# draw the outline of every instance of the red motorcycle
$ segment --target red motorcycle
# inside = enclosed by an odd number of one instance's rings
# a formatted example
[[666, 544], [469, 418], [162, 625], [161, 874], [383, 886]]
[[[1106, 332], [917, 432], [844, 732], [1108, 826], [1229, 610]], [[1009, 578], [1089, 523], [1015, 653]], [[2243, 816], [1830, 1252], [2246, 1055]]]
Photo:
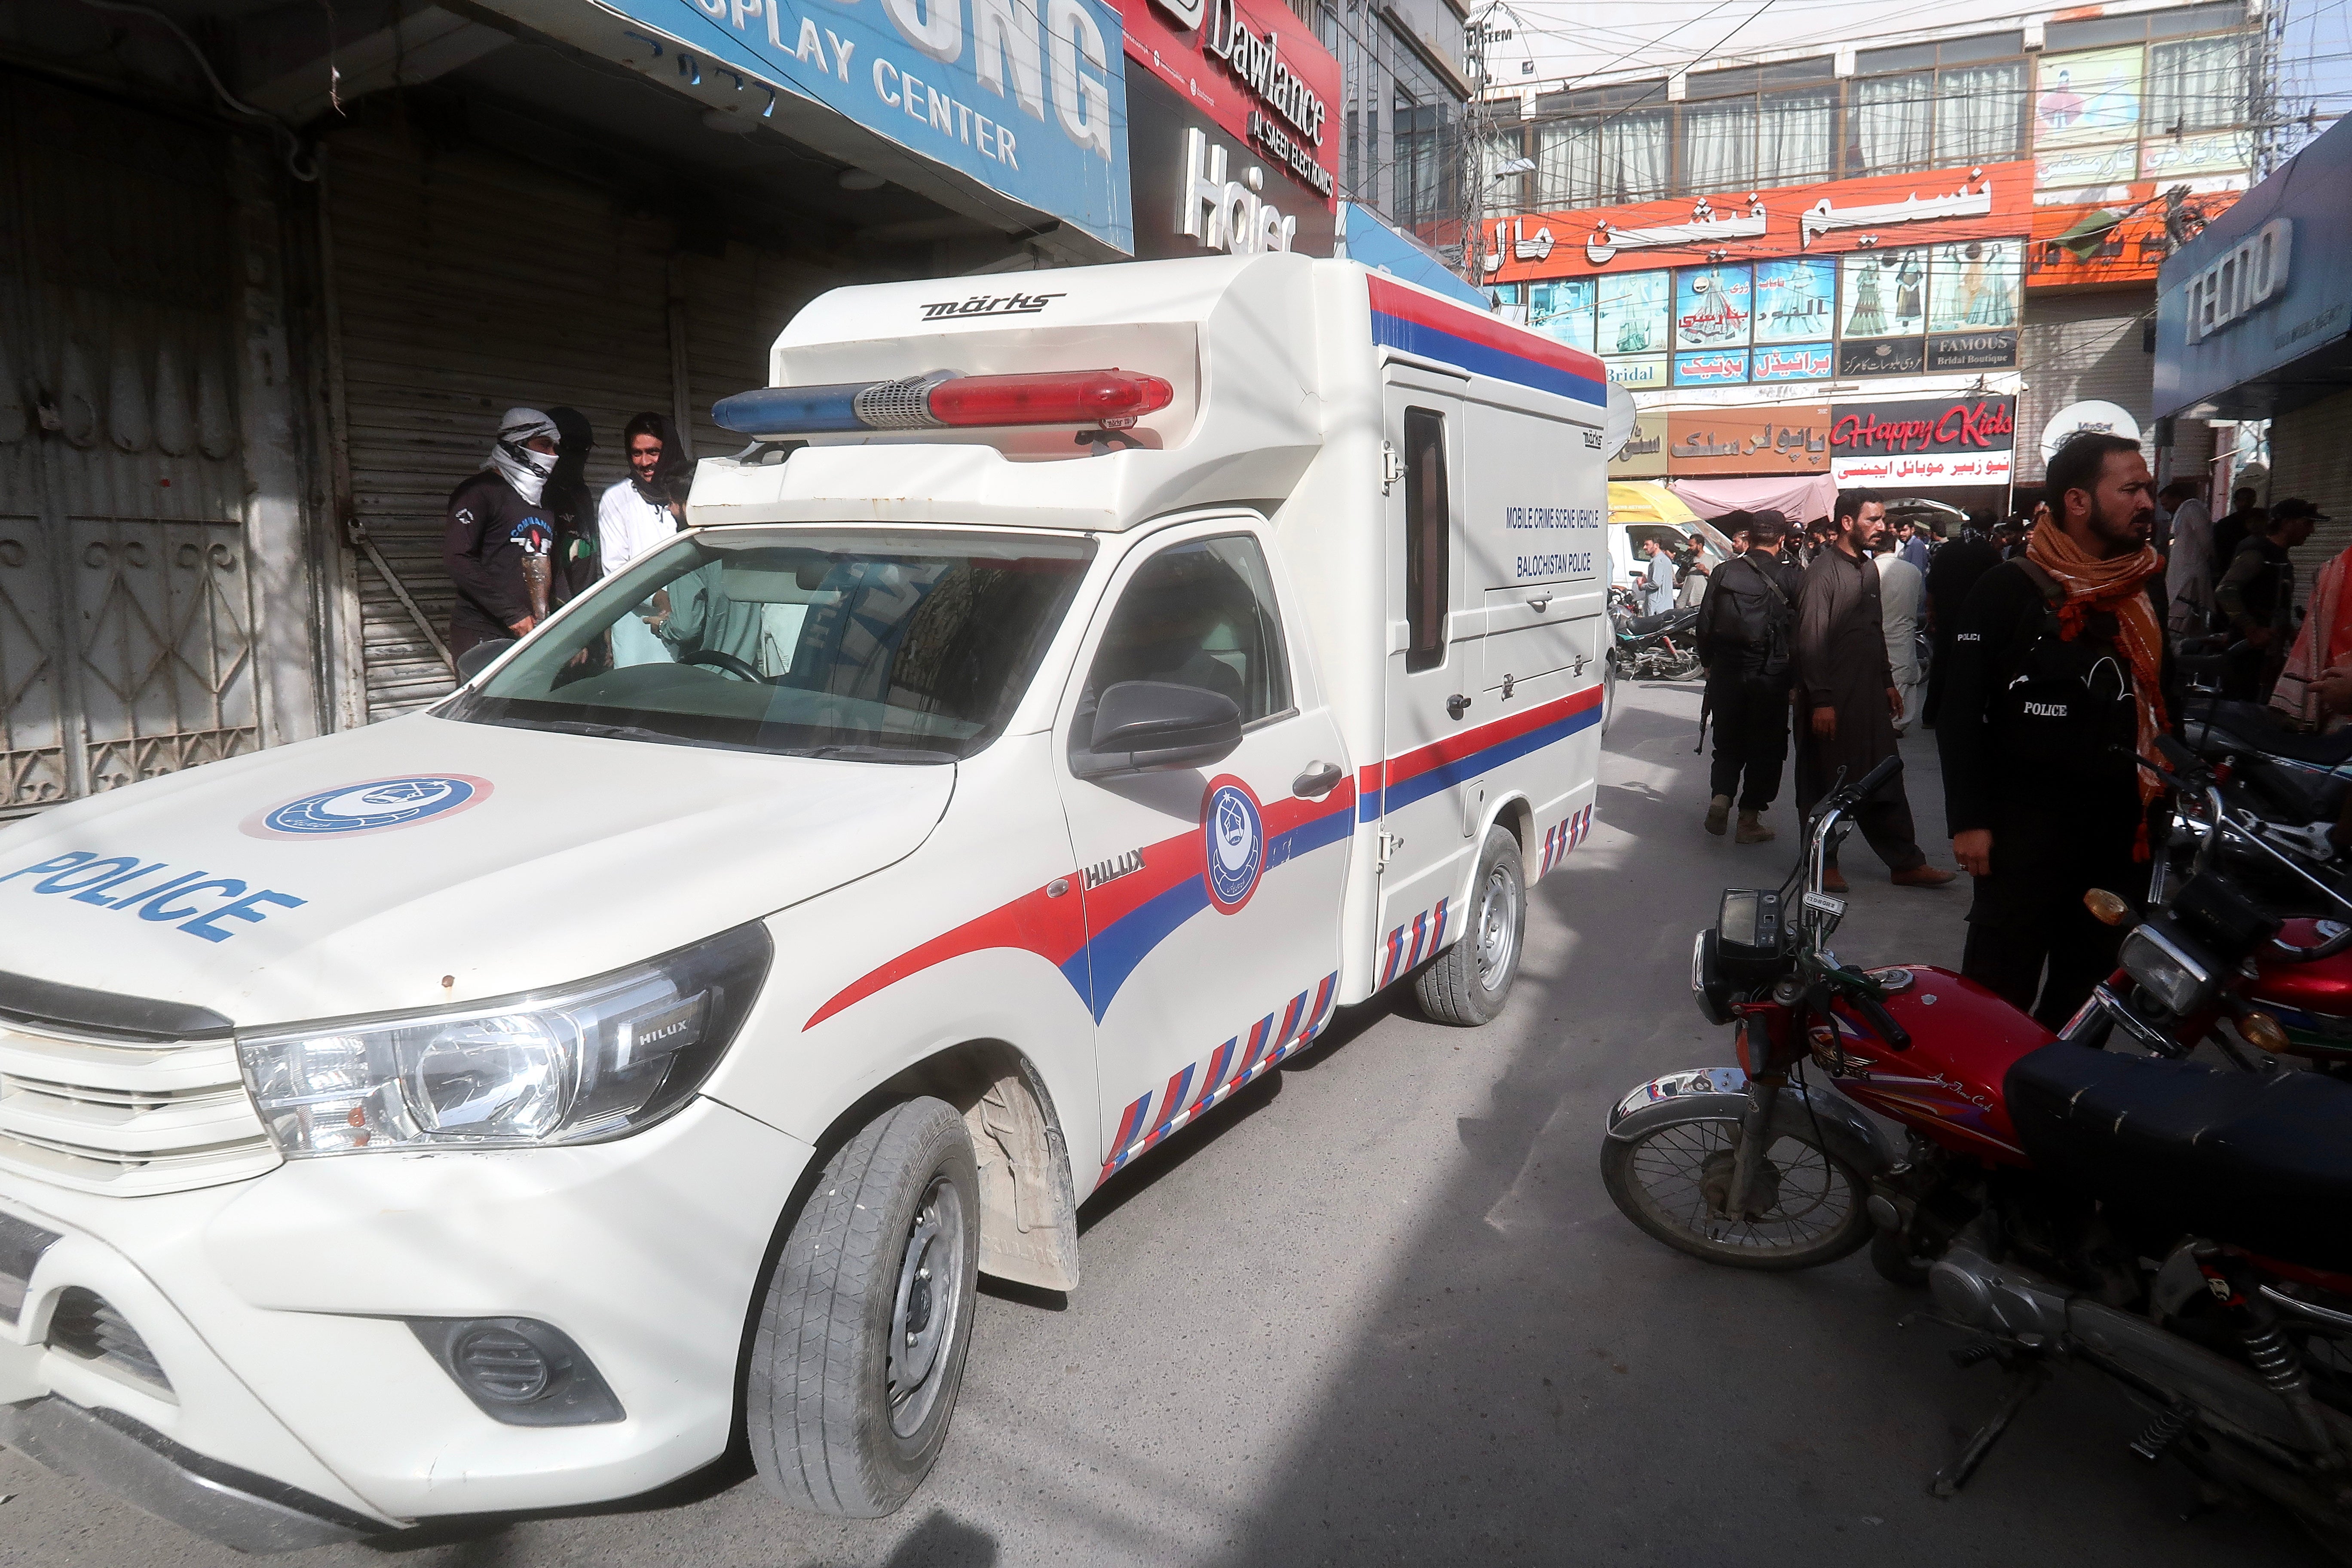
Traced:
[[[2282, 1504], [2334, 1553], [2352, 1563], [2352, 1085], [2316, 1072], [2213, 1070], [2179, 1058], [2224, 1015], [2260, 1045], [2277, 1028], [2241, 996], [2248, 958], [2281, 930], [2216, 868], [2213, 846], [2234, 830], [2209, 789], [2210, 832], [2164, 901], [2147, 910], [2122, 943], [2120, 970], [2057, 1036], [1975, 983], [1932, 965], [1849, 969], [1828, 946], [1845, 904], [1822, 891], [1823, 862], [1853, 807], [1901, 765], [1891, 759], [1823, 804], [1797, 868], [1779, 889], [1731, 889], [1693, 950], [1692, 991], [1709, 1022], [1734, 1026], [1738, 1066], [1670, 1072], [1634, 1089], [1613, 1109], [1601, 1158], [1604, 1183], [1618, 1209], [1657, 1240], [1713, 1263], [1763, 1270], [1815, 1267], [1869, 1246], [1874, 1265], [1892, 1280], [1931, 1287], [1934, 1317], [1964, 1331], [1963, 1364], [1992, 1361], [2012, 1374], [2005, 1397], [1933, 1484], [1939, 1496], [1955, 1493], [2026, 1400], [2060, 1367], [2087, 1368], [2116, 1382], [2147, 1415], [2132, 1450], [2148, 1461], [2173, 1456], [2215, 1488]], [[1882, 1134], [1864, 1107], [1906, 1130], [1900, 1150]]]

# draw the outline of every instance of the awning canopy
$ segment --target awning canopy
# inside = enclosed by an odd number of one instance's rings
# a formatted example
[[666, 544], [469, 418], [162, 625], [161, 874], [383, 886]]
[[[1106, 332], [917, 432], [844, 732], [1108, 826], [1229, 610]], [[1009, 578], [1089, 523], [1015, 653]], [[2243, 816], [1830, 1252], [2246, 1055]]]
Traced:
[[1837, 489], [1833, 480], [1826, 475], [1671, 480], [1667, 487], [1695, 512], [1711, 521], [1735, 510], [1776, 510], [1791, 522], [1805, 523], [1830, 516]]

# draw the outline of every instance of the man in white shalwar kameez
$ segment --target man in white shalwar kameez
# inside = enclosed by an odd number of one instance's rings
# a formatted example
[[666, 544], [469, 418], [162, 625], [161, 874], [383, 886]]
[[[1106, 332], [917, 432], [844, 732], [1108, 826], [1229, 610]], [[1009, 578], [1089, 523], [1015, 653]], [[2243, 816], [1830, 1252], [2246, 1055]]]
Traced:
[[1919, 661], [1917, 636], [1921, 626], [1926, 584], [1925, 574], [1903, 557], [1892, 530], [1879, 539], [1874, 563], [1881, 576], [1881, 609], [1891, 673], [1904, 701], [1894, 726], [1899, 737], [1918, 721], [1927, 675]]

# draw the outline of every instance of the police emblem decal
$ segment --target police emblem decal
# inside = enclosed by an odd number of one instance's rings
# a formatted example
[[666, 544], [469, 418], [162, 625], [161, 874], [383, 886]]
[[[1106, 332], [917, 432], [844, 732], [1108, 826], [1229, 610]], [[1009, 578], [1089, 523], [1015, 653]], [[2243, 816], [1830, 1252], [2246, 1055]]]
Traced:
[[1265, 868], [1266, 846], [1263, 813], [1255, 795], [1244, 782], [1227, 775], [1212, 781], [1203, 804], [1202, 826], [1206, 887], [1212, 902], [1222, 913], [1234, 914], [1248, 902]]
[[247, 836], [264, 838], [304, 838], [342, 836], [402, 827], [465, 810], [485, 801], [494, 790], [488, 780], [470, 775], [414, 775], [359, 783], [308, 795], [257, 813], [239, 826]]

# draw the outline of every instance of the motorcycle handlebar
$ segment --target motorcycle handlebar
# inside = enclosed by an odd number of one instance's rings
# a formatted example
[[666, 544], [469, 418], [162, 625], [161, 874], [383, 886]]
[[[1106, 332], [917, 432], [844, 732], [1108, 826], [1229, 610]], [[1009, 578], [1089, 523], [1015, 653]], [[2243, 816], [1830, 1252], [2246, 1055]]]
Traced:
[[1874, 1027], [1891, 1049], [1899, 1053], [1909, 1050], [1913, 1039], [1876, 998], [1857, 990], [1849, 994], [1848, 1000]]
[[1891, 754], [1885, 758], [1851, 788], [1850, 796], [1857, 801], [1868, 796], [1903, 767], [1901, 756]]

